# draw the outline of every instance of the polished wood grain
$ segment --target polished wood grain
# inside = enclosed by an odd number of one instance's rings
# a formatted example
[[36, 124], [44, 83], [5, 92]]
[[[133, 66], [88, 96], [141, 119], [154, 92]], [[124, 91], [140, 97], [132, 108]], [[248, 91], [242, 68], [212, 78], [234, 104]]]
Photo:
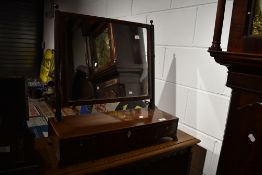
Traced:
[[126, 165], [133, 163], [137, 161], [167, 153], [177, 152], [177, 151], [192, 147], [194, 145], [200, 142], [199, 140], [179, 130], [178, 131], [177, 135], [178, 139], [177, 141], [170, 141], [163, 143], [131, 151], [116, 155], [95, 160], [68, 166], [63, 167], [59, 167], [57, 160], [55, 156], [55, 151], [50, 143], [47, 139], [40, 139], [36, 141], [36, 149], [39, 153], [42, 160], [42, 168], [41, 173], [51, 175], [68, 174], [77, 175], [86, 174], [90, 174]]
[[226, 1], [227, 0], [219, 0], [218, 3], [217, 7], [217, 11], [215, 25], [213, 39], [212, 46], [208, 49], [215, 51], [222, 51], [221, 44], [220, 46], [221, 42], [221, 39], [222, 31], [224, 16]]
[[237, 0], [239, 1], [234, 1], [234, 7], [233, 9], [231, 22], [230, 33], [228, 44], [228, 51], [231, 52], [250, 53], [254, 53], [261, 54], [262, 52], [262, 45], [261, 47], [262, 38], [259, 36], [254, 36], [250, 34], [249, 28], [249, 24], [252, 19], [252, 15], [251, 17], [252, 12], [251, 5], [254, 0]]
[[175, 117], [169, 114], [157, 109], [141, 108], [143, 109], [134, 109], [123, 111], [117, 111], [101, 113], [95, 113], [84, 116], [70, 116], [66, 117], [61, 121], [59, 122], [54, 119], [49, 120], [49, 136], [53, 143], [56, 150], [57, 159], [58, 159], [61, 166], [81, 162], [88, 160], [93, 160], [102, 157], [124, 152], [159, 143], [163, 137], [168, 137], [175, 140], [177, 139], [177, 132], [178, 118]]
[[[221, 151], [216, 175], [230, 175], [234, 174], [241, 175], [260, 175], [262, 172], [261, 164], [262, 164], [261, 150], [262, 144], [261, 140], [262, 136], [262, 129], [261, 131], [262, 120], [261, 116], [262, 112], [262, 87], [261, 83], [262, 79], [262, 36], [252, 36], [250, 33], [250, 23], [252, 12], [251, 5], [256, 1], [252, 0], [239, 0], [234, 1], [231, 24], [227, 51], [218, 51], [209, 49], [210, 54], [219, 64], [224, 65], [228, 68], [227, 86], [232, 88], [232, 93], [226, 127]], [[218, 11], [217, 13], [221, 13], [223, 11]], [[219, 28], [223, 28], [221, 24]]]
[[140, 109], [135, 109], [123, 111], [116, 111], [101, 113], [99, 112], [85, 115], [77, 116], [68, 116], [64, 118], [61, 122], [58, 122], [54, 119], [50, 119], [49, 123], [54, 130], [55, 134], [61, 138], [71, 138], [76, 136], [89, 135], [116, 130], [141, 126], [146, 126], [168, 122], [179, 119], [163, 111], [156, 109], [142, 108]]
[[[243, 72], [248, 71], [252, 71], [258, 70], [262, 68], [262, 54], [250, 53], [233, 52], [217, 51], [209, 50], [210, 54], [219, 64], [227, 66], [230, 70], [237, 70]], [[249, 68], [248, 70], [246, 69]]]
[[[262, 94], [255, 93], [236, 88], [234, 88], [232, 94], [231, 105], [227, 122], [227, 126], [225, 132], [223, 144], [221, 152], [219, 164], [217, 172], [218, 175], [228, 175], [232, 174], [245, 175], [260, 175], [262, 171], [261, 167], [262, 161], [262, 154], [261, 150], [262, 144], [261, 140], [262, 136], [262, 130], [261, 126], [262, 122], [261, 118], [262, 110], [261, 102], [262, 100]], [[254, 140], [251, 139], [252, 136]]]

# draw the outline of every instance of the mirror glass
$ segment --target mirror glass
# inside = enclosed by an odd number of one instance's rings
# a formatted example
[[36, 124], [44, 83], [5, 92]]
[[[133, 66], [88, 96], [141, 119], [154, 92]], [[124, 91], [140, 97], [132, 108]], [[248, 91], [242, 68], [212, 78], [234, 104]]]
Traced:
[[60, 42], [61, 60], [61, 80], [63, 97], [68, 101], [82, 101], [99, 100], [116, 99], [117, 102], [120, 98], [138, 97], [149, 97], [149, 68], [148, 47], [149, 25], [145, 24], [134, 23], [95, 17], [67, 15], [60, 24], [64, 31], [64, 40]]
[[262, 35], [262, 0], [256, 0], [253, 6], [253, 11], [252, 9], [253, 13], [252, 29], [251, 31], [252, 35]]

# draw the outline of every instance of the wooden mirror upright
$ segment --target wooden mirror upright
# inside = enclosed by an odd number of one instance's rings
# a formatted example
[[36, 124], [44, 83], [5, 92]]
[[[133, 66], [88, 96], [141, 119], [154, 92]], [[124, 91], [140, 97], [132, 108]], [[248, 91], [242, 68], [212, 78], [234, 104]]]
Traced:
[[[154, 85], [154, 27], [151, 21], [151, 25], [104, 18], [70, 13], [57, 11], [55, 17], [55, 47], [56, 55], [55, 59], [56, 113], [56, 118], [49, 121], [49, 136], [54, 144], [57, 158], [60, 164], [64, 165], [98, 158], [131, 150], [158, 143], [164, 136], [176, 140], [176, 135], [178, 118], [164, 112], [155, 108]], [[86, 114], [88, 115], [67, 116], [62, 118], [61, 111], [61, 106], [82, 105], [123, 101], [135, 101], [137, 100], [150, 100], [148, 107], [144, 108]]]

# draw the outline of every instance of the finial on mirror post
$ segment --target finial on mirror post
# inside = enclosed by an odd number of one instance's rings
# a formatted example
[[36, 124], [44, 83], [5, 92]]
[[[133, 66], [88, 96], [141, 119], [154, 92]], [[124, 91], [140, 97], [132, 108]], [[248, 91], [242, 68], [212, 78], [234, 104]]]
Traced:
[[150, 24], [153, 25], [153, 20], [150, 20]]
[[59, 5], [56, 3], [54, 3], [52, 4], [55, 10], [58, 10], [59, 9]]
[[59, 6], [58, 4], [53, 1], [55, 0], [49, 0], [49, 11], [48, 9], [46, 13], [47, 17], [51, 18], [55, 17], [55, 11], [58, 10]]

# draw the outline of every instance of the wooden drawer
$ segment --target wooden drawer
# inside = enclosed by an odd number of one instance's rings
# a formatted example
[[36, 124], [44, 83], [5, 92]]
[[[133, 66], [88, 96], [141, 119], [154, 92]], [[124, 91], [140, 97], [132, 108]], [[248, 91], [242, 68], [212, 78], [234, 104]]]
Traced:
[[136, 110], [109, 112], [107, 113], [96, 113], [83, 117], [78, 117], [74, 116], [70, 117], [66, 117], [60, 122], [53, 120], [49, 120], [49, 135], [52, 140], [56, 152], [57, 158], [61, 165], [67, 164], [71, 164], [83, 161], [96, 159], [104, 156], [108, 156], [159, 143], [162, 137], [171, 137], [176, 141], [178, 118], [177, 118], [157, 109], [153, 110], [149, 109], [134, 109]]
[[77, 137], [70, 139], [58, 140], [58, 148], [57, 157], [59, 161], [60, 165], [64, 165], [77, 163], [83, 161], [92, 160], [103, 157], [121, 153], [135, 149], [143, 147], [152, 145], [158, 143], [162, 137], [173, 137], [174, 141], [176, 139], [177, 121], [173, 122], [169, 122], [153, 126], [145, 126], [130, 128], [109, 132], [102, 133], [85, 137]]

